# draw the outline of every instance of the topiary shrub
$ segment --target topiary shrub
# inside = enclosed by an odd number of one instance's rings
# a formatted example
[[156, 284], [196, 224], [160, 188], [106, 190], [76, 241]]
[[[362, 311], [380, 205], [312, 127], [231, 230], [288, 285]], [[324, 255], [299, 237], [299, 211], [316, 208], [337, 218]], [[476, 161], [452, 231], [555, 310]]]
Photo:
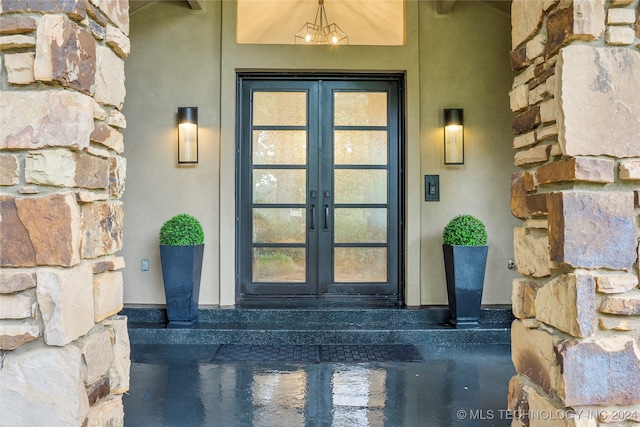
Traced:
[[482, 221], [477, 218], [470, 215], [459, 215], [450, 220], [450, 222], [444, 227], [443, 238], [444, 244], [450, 245], [467, 246], [484, 246], [487, 242], [487, 234], [485, 226]]
[[187, 214], [178, 214], [166, 221], [161, 228], [159, 235], [161, 245], [177, 246], [198, 245], [203, 244], [204, 240], [204, 233], [200, 222], [195, 218]]

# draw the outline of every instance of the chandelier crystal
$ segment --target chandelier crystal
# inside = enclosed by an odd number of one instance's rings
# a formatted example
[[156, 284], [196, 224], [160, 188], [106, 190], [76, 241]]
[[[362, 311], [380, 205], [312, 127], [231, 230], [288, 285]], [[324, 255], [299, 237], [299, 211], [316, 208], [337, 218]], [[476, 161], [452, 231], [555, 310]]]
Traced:
[[307, 22], [295, 35], [295, 40], [296, 44], [325, 45], [329, 45], [348, 44], [348, 37], [340, 28], [337, 24], [333, 23], [329, 24], [324, 6], [324, 0], [318, 0], [318, 7], [315, 18], [313, 23]]

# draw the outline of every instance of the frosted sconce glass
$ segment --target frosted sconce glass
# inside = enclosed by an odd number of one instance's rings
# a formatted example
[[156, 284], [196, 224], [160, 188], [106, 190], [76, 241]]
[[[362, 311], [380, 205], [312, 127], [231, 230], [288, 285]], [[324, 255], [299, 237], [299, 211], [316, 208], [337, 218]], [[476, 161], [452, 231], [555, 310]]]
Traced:
[[444, 132], [444, 164], [464, 164], [464, 136], [463, 113], [463, 109], [444, 109], [444, 123], [445, 127]]
[[178, 107], [178, 164], [198, 163], [198, 107]]

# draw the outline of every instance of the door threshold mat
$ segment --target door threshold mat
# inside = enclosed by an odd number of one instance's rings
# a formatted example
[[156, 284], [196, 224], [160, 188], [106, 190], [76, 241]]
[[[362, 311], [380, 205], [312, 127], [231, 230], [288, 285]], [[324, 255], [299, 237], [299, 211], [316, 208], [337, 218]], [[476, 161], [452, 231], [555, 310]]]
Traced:
[[211, 362], [302, 362], [311, 363], [334, 362], [356, 363], [371, 362], [423, 362], [424, 360], [419, 351], [411, 344], [383, 345], [368, 344], [360, 345], [246, 345], [224, 344], [219, 347]]

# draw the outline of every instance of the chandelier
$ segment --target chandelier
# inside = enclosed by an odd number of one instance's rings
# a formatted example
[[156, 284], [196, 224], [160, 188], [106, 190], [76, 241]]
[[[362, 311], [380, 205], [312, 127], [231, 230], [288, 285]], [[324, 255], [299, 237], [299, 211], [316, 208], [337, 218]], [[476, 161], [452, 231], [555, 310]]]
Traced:
[[329, 24], [324, 6], [324, 0], [318, 0], [318, 7], [315, 18], [313, 23], [307, 22], [295, 35], [295, 40], [296, 44], [326, 45], [339, 44], [348, 44], [348, 36], [341, 30], [337, 24], [333, 23]]

